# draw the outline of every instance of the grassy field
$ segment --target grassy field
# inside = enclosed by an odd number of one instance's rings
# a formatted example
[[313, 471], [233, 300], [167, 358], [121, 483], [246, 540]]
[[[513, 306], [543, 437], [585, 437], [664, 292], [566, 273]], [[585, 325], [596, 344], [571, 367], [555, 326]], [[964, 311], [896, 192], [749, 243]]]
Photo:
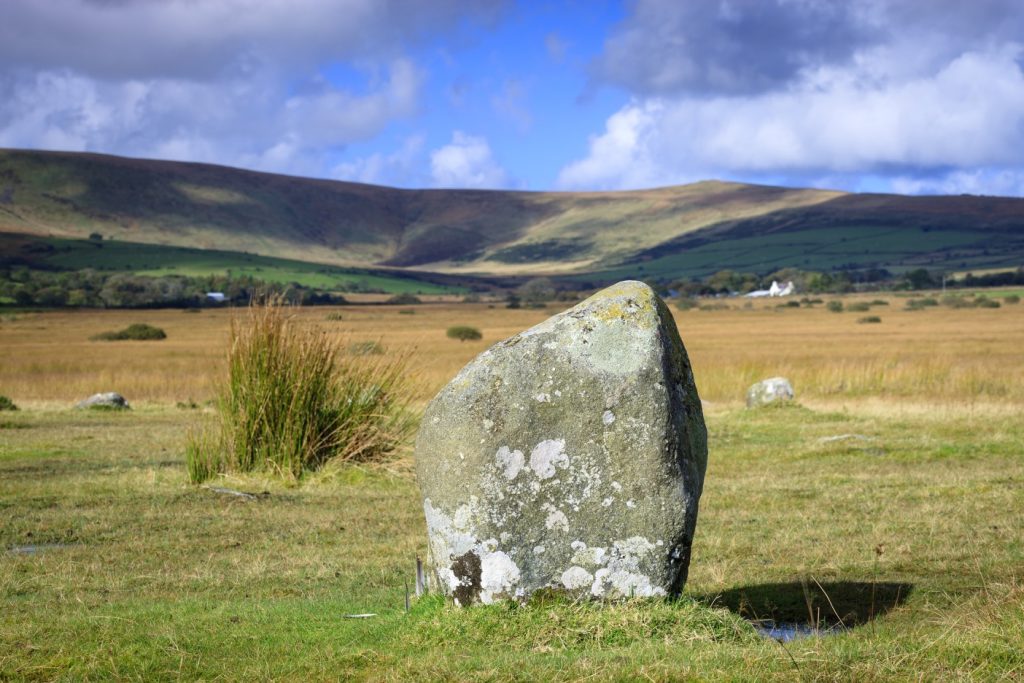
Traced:
[[[459, 611], [431, 597], [403, 607], [416, 556], [425, 554], [425, 532], [408, 453], [384, 466], [329, 469], [294, 487], [261, 477], [227, 478], [216, 485], [258, 494], [250, 500], [187, 484], [183, 456], [186, 433], [204, 420], [227, 329], [228, 311], [175, 311], [24, 314], [0, 319], [0, 390], [23, 408], [0, 417], [0, 679], [571, 680], [580, 679], [1017, 680], [1024, 676], [1024, 384], [1024, 308], [904, 310], [900, 297], [871, 308], [882, 324], [857, 324], [860, 313], [730, 302], [731, 309], [676, 313], [706, 408], [711, 453], [689, 581], [682, 600], [603, 606], [556, 601]], [[301, 309], [301, 320], [331, 329], [343, 345], [377, 340], [388, 353], [411, 349], [421, 405], [475, 353], [555, 312], [438, 304], [404, 308]], [[774, 374], [791, 378], [801, 405], [747, 412], [740, 403], [748, 383]], [[840, 625], [838, 634], [781, 644], [758, 636], [747, 619], [808, 622]], [[85, 414], [70, 409], [85, 394], [119, 390], [136, 406], [129, 414]], [[89, 342], [89, 336], [137, 322], [162, 326], [169, 338], [155, 342]], [[484, 331], [480, 343], [446, 339], [447, 326], [470, 324]]]

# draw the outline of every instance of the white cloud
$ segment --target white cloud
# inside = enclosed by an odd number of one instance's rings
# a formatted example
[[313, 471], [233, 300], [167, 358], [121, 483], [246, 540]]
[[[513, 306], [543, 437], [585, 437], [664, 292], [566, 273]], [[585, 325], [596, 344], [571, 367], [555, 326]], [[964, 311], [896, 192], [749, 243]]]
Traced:
[[783, 174], [810, 176], [832, 173], [874, 173], [914, 175], [950, 168], [1024, 166], [1024, 75], [1020, 63], [1024, 50], [1017, 44], [962, 54], [928, 74], [910, 76], [884, 67], [890, 62], [867, 50], [848, 67], [824, 67], [805, 73], [796, 85], [755, 95], [702, 97], [688, 96], [635, 98], [607, 120], [605, 131], [591, 140], [587, 156], [563, 168], [558, 183], [565, 188], [623, 188], [670, 184], [702, 177], [755, 177]]
[[[219, 163], [279, 172], [321, 176], [329, 174], [341, 149], [352, 143], [370, 140], [396, 121], [417, 115], [426, 73], [404, 55], [410, 45], [494, 19], [505, 0], [420, 2], [415, 0], [6, 0], [0, 3], [0, 146], [88, 151]], [[364, 81], [347, 87], [330, 82], [320, 71], [340, 63], [349, 68], [347, 82]]]
[[460, 131], [454, 131], [451, 143], [435, 150], [430, 154], [432, 182], [435, 187], [456, 188], [497, 188], [507, 185], [508, 177], [505, 171], [493, 158], [490, 147], [485, 138], [468, 135]]
[[976, 169], [954, 171], [932, 178], [920, 178], [899, 176], [891, 181], [891, 191], [902, 194], [960, 194], [1006, 196], [1024, 196], [1024, 171], [1015, 169]]
[[322, 83], [314, 91], [289, 96], [286, 82], [269, 73], [254, 74], [251, 78], [213, 82], [161, 79], [106, 82], [62, 70], [0, 78], [0, 146], [95, 151], [136, 156], [222, 163], [280, 172], [323, 175], [323, 161], [330, 149], [373, 138], [391, 122], [415, 114], [423, 76], [409, 61], [399, 59], [390, 64], [385, 79], [368, 92], [357, 94]]
[[421, 172], [421, 163], [423, 159], [424, 139], [422, 135], [415, 135], [406, 139], [396, 151], [390, 154], [376, 153], [339, 164], [331, 171], [331, 177], [336, 179], [373, 184], [382, 184], [392, 186], [420, 186], [427, 183]]

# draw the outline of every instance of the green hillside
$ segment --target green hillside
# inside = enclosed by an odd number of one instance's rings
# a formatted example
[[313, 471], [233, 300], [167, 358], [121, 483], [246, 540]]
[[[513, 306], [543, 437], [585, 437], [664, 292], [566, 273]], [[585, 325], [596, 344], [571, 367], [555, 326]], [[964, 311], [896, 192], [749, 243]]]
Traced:
[[95, 232], [115, 242], [184, 247], [222, 253], [244, 254], [340, 267], [378, 267], [466, 275], [519, 276], [546, 274], [603, 280], [624, 276], [688, 276], [728, 269], [768, 272], [787, 265], [817, 270], [853, 267], [972, 269], [1024, 264], [1024, 200], [992, 197], [909, 197], [781, 188], [710, 181], [689, 185], [630, 192], [566, 193], [453, 190], [409, 190], [268, 174], [203, 164], [130, 159], [93, 154], [0, 150], [0, 232], [82, 240]]

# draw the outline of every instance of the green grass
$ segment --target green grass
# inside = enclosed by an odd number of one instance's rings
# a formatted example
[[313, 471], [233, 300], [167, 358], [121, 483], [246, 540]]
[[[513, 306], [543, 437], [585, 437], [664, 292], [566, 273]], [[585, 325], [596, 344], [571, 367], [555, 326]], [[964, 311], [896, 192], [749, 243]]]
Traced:
[[[203, 418], [191, 411], [152, 407], [125, 414], [22, 410], [0, 422], [0, 607], [0, 679], [256, 679], [517, 680], [638, 679], [797, 680], [1014, 679], [1024, 667], [1024, 533], [1021, 529], [1024, 427], [1016, 415], [973, 411], [969, 406], [936, 409], [936, 414], [811, 410], [797, 405], [773, 410], [713, 410], [708, 413], [710, 457], [689, 582], [680, 602], [638, 602], [603, 606], [546, 599], [527, 605], [458, 610], [433, 597], [404, 610], [405, 584], [412, 579], [415, 556], [425, 554], [425, 530], [416, 486], [407, 469], [344, 467], [314, 476], [300, 488], [260, 475], [221, 478], [213, 485], [265, 495], [251, 501], [186, 484], [184, 433]], [[841, 635], [780, 644], [759, 638], [741, 617], [805, 618], [808, 595], [814, 612], [831, 621], [830, 602], [851, 628]], [[50, 546], [35, 554], [11, 553], [8, 549], [29, 545]], [[377, 613], [371, 619], [346, 619], [356, 613]]]

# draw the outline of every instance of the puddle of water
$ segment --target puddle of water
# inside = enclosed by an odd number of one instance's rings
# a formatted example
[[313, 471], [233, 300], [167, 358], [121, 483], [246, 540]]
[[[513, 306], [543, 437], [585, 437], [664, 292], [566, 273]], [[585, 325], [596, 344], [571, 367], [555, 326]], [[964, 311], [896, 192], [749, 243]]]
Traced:
[[821, 637], [835, 635], [841, 632], [841, 627], [815, 628], [805, 623], [779, 623], [767, 621], [751, 622], [754, 627], [761, 636], [785, 643], [802, 638], [813, 637]]
[[47, 543], [43, 544], [39, 544], [16, 546], [11, 547], [7, 550], [12, 554], [32, 555], [51, 550], [62, 549], [70, 547], [75, 544], [57, 543]]

